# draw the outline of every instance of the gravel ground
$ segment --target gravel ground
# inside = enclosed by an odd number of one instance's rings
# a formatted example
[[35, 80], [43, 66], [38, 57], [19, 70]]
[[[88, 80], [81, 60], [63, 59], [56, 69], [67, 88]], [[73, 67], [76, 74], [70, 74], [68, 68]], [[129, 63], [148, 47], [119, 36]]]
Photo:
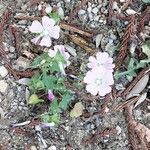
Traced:
[[[128, 139], [127, 125], [122, 110], [115, 113], [109, 113], [104, 117], [97, 115], [93, 115], [90, 117], [82, 116], [76, 119], [71, 119], [66, 111], [61, 115], [61, 123], [57, 126], [52, 128], [40, 129], [37, 123], [21, 127], [16, 129], [10, 128], [10, 124], [32, 120], [36, 114], [41, 112], [45, 106], [41, 107], [30, 107], [26, 104], [30, 94], [27, 84], [29, 79], [25, 78], [17, 80], [8, 72], [9, 70], [4, 66], [5, 62], [1, 59], [0, 64], [0, 149], [5, 150], [48, 150], [101, 150], [130, 150], [131, 148]], [[105, 51], [115, 58], [115, 54], [118, 49], [118, 44], [123, 33], [122, 31], [128, 23], [128, 21], [121, 21], [114, 19], [113, 22], [113, 28], [107, 25], [108, 7], [108, 0], [90, 0], [83, 8], [79, 10], [75, 19], [70, 23], [75, 24], [86, 30], [93, 31], [97, 35], [90, 39], [86, 39], [90, 42], [89, 46], [95, 48], [97, 52], [100, 50]], [[17, 57], [16, 49], [14, 46], [7, 29], [5, 30], [4, 41], [5, 49], [7, 56], [14, 68], [20, 71], [25, 70], [29, 65], [31, 61], [23, 56]], [[12, 17], [9, 21], [9, 24], [17, 26], [19, 30], [21, 42], [21, 53], [25, 50], [33, 52], [38, 50], [39, 48], [30, 44], [31, 35], [29, 35], [28, 28], [31, 24], [31, 21], [25, 20], [17, 20]], [[3, 12], [8, 4], [11, 6], [13, 12], [13, 16], [16, 16], [20, 14], [38, 16], [40, 15], [36, 5], [27, 8], [27, 0], [18, 0], [14, 2], [10, 0], [0, 2], [0, 16]], [[77, 56], [76, 58], [72, 58], [73, 64], [79, 66], [83, 66], [83, 70], [89, 56], [83, 49], [75, 45], [66, 38], [64, 33], [62, 32], [60, 40], [54, 42], [58, 44], [64, 43], [70, 46], [76, 50]], [[149, 103], [145, 102], [134, 110], [135, 119], [144, 124], [150, 128], [150, 107]], [[57, 0], [49, 2], [51, 6], [56, 6], [62, 9], [63, 13], [62, 18], [67, 21], [68, 16], [70, 12], [78, 2], [78, 0]], [[92, 114], [98, 110], [103, 101], [101, 100], [89, 102], [83, 100], [79, 97], [75, 98], [83, 102], [85, 112]], [[87, 143], [86, 141], [91, 135], [109, 128], [113, 128], [116, 129], [117, 133], [96, 139], [95, 139], [93, 143]], [[137, 11], [141, 8], [142, 4], [139, 0], [136, 6], [128, 8]], [[124, 2], [120, 0], [115, 8], [118, 12], [120, 7]], [[108, 108], [115, 104], [118, 104], [119, 100], [110, 102]], [[75, 68], [71, 73], [75, 75], [79, 75]], [[124, 86], [127, 81], [125, 80], [125, 82], [118, 84]], [[68, 70], [72, 70], [70, 67]]]

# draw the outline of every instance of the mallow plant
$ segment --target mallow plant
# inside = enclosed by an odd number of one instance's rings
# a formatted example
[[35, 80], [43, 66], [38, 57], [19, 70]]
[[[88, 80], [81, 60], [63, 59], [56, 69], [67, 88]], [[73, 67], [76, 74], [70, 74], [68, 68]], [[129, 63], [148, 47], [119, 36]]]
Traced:
[[91, 93], [93, 95], [105, 96], [107, 94], [111, 92], [111, 85], [115, 84], [114, 83], [113, 76], [113, 68], [116, 66], [113, 63], [113, 59], [110, 57], [109, 57], [108, 53], [104, 52], [99, 52], [96, 54], [96, 58], [92, 56], [89, 57], [89, 63], [87, 65], [88, 68], [90, 69], [86, 74], [84, 78], [84, 82], [87, 84], [86, 87], [87, 92]]
[[[55, 124], [59, 122], [61, 112], [67, 109], [69, 103], [72, 97], [70, 90], [65, 87], [64, 83], [66, 79], [66, 75], [65, 68], [70, 65], [70, 60], [69, 62], [70, 54], [65, 50], [64, 45], [54, 45], [52, 48], [52, 39], [58, 39], [60, 35], [60, 28], [58, 24], [58, 16], [50, 11], [47, 12], [48, 16], [43, 16], [41, 22], [37, 20], [33, 21], [29, 29], [30, 32], [35, 34], [35, 38], [32, 39], [31, 42], [37, 45], [48, 47], [50, 48], [39, 56], [34, 59], [30, 67], [35, 70], [34, 74], [29, 85], [32, 94], [31, 95], [28, 102], [31, 105], [38, 105], [46, 100], [49, 104], [49, 111], [41, 115], [41, 117], [44, 122], [51, 123]], [[89, 57], [89, 63], [86, 65], [89, 69], [84, 78], [84, 82], [86, 85], [86, 91], [94, 95], [104, 96], [110, 92], [111, 92], [111, 87], [114, 83], [113, 76], [113, 68], [115, 67], [113, 63], [113, 59], [105, 52], [97, 52], [96, 57], [92, 56]], [[43, 100], [41, 96], [44, 93], [45, 98]], [[48, 18], [53, 17], [55, 18]]]
[[70, 57], [69, 53], [65, 51], [65, 49], [63, 45], [57, 45], [53, 47], [55, 48], [49, 50], [43, 54], [36, 58], [34, 60], [31, 65], [31, 66], [34, 70], [38, 69], [37, 70], [32, 78], [29, 86], [32, 93], [33, 93], [30, 98], [29, 100], [29, 104], [34, 104], [34, 105], [45, 101], [39, 98], [38, 95], [41, 91], [46, 91], [46, 93], [45, 93], [47, 101], [49, 101], [50, 105], [49, 112], [43, 115], [42, 114], [42, 119], [47, 122], [52, 122], [56, 123], [59, 121], [59, 117], [62, 110], [66, 110], [69, 103], [71, 99], [71, 95], [69, 90], [65, 87], [64, 83], [66, 74], [65, 71], [65, 67], [66, 67], [70, 64], [69, 57]]

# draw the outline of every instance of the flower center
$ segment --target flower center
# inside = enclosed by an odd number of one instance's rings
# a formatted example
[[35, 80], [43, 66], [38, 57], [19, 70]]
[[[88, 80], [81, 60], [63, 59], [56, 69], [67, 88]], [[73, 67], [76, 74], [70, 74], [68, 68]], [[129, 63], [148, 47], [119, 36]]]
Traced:
[[103, 65], [103, 64], [98, 62], [97, 65], [99, 67]]
[[48, 30], [44, 30], [41, 34], [41, 36], [45, 36], [49, 35], [49, 34]]
[[95, 82], [96, 85], [98, 86], [102, 84], [102, 79], [96, 79]]

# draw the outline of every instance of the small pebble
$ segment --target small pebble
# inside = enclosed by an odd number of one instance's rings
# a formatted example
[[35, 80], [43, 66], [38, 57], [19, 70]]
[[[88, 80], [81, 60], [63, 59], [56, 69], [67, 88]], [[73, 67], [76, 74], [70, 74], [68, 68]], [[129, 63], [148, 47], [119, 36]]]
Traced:
[[121, 127], [120, 126], [116, 126], [117, 134], [119, 135], [121, 132]]
[[138, 13], [132, 9], [127, 9], [126, 12], [128, 15], [132, 15]]
[[8, 84], [4, 81], [6, 80], [1, 80], [0, 83], [0, 92], [4, 94], [7, 92], [8, 86]]
[[45, 11], [47, 14], [51, 13], [52, 9], [53, 8], [49, 5], [48, 5], [45, 10]]
[[127, 0], [120, 0], [121, 3], [123, 3]]
[[99, 10], [96, 6], [93, 10], [92, 8], [92, 12], [95, 14], [97, 14]]
[[90, 13], [91, 13], [92, 9], [92, 7], [88, 7], [87, 11]]
[[0, 66], [0, 75], [2, 78], [6, 77], [8, 73], [7, 69], [3, 66]]
[[51, 146], [47, 149], [50, 150], [56, 150], [56, 146]]
[[31, 145], [30, 150], [37, 150], [36, 146], [32, 146]]
[[80, 11], [79, 9], [78, 15], [82, 15], [86, 13], [86, 11], [81, 9]]
[[15, 52], [15, 49], [12, 45], [11, 47], [10, 45], [9, 50], [11, 53]]

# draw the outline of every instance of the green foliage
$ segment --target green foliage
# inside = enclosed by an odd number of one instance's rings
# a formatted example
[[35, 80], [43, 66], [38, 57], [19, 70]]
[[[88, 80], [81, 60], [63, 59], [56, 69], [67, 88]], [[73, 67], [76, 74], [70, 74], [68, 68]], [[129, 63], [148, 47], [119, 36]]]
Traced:
[[62, 96], [62, 99], [60, 103], [59, 104], [59, 108], [63, 110], [66, 110], [69, 103], [71, 99], [71, 97], [69, 93], [68, 92], [66, 93]]
[[56, 22], [57, 23], [61, 22], [60, 21], [60, 17], [58, 13], [59, 12], [53, 12], [48, 14], [49, 17], [54, 19]]
[[58, 124], [60, 119], [60, 114], [56, 114], [58, 113], [52, 115], [48, 114], [41, 115], [43, 116], [41, 117], [43, 121], [48, 123], [55, 122], [53, 123]]
[[39, 97], [35, 94], [32, 94], [29, 99], [28, 104], [33, 105], [35, 105], [44, 101], [44, 100], [37, 98]]
[[41, 78], [39, 72], [37, 71], [35, 71], [34, 74], [31, 79], [29, 85], [29, 87], [32, 92], [33, 93], [37, 92], [41, 90], [45, 89], [45, 87], [43, 83], [40, 78]]
[[142, 49], [143, 53], [145, 53], [150, 60], [150, 40], [149, 40], [147, 41], [142, 45]]
[[69, 90], [68, 91], [64, 85], [65, 78], [60, 76], [60, 74], [57, 74], [60, 72], [59, 63], [60, 61], [63, 65], [64, 64], [66, 63], [59, 51], [54, 58], [50, 58], [47, 52], [45, 53], [34, 59], [34, 60], [31, 65], [31, 69], [32, 68], [39, 70], [40, 71], [35, 71], [34, 75], [31, 79], [29, 86], [30, 89], [33, 94], [31, 96], [29, 100], [29, 104], [33, 104], [35, 105], [41, 102], [43, 102], [43, 100], [39, 99], [37, 95], [40, 91], [46, 91], [46, 93], [49, 89], [52, 90], [55, 96], [55, 98], [51, 103], [49, 108], [49, 112], [43, 115], [42, 115], [41, 119], [45, 122], [51, 122], [58, 123], [60, 118], [60, 113], [64, 110], [66, 110], [71, 99], [71, 96]]
[[150, 3], [150, 0], [141, 0], [145, 3]]
[[135, 58], [131, 58], [129, 63], [128, 66], [127, 71], [121, 72], [116, 72], [114, 76], [117, 81], [121, 76], [126, 76], [126, 77], [130, 82], [136, 75], [136, 70], [140, 68], [144, 68], [148, 62], [149, 64], [150, 62], [150, 60], [141, 60], [139, 63]]

